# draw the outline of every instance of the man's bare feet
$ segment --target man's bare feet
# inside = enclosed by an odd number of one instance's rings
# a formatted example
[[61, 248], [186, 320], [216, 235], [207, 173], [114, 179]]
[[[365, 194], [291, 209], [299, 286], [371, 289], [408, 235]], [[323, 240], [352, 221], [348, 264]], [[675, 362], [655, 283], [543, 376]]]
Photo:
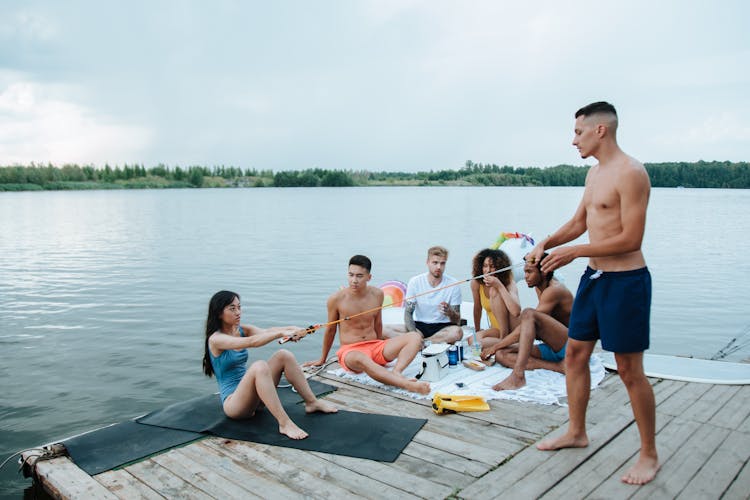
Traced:
[[298, 440], [303, 439], [309, 436], [309, 434], [300, 428], [293, 422], [290, 419], [289, 422], [283, 425], [281, 423], [279, 426], [279, 432], [284, 435], [292, 439]]
[[526, 385], [525, 375], [519, 376], [512, 372], [508, 377], [492, 387], [496, 391], [505, 390], [509, 390], [518, 389]]
[[409, 391], [414, 392], [425, 395], [429, 394], [430, 390], [430, 386], [428, 382], [421, 382], [414, 379], [409, 379], [404, 382], [403, 388]]
[[322, 412], [323, 413], [335, 413], [339, 410], [335, 406], [328, 402], [316, 399], [310, 403], [305, 403], [305, 409], [306, 413]]
[[537, 446], [538, 450], [549, 451], [565, 448], [582, 448], [589, 445], [588, 438], [585, 434], [582, 436], [577, 436], [566, 434], [558, 437], [545, 440], [538, 443]]
[[648, 457], [640, 456], [637, 462], [621, 477], [621, 481], [628, 484], [639, 485], [645, 484], [654, 479], [660, 467], [657, 457]]

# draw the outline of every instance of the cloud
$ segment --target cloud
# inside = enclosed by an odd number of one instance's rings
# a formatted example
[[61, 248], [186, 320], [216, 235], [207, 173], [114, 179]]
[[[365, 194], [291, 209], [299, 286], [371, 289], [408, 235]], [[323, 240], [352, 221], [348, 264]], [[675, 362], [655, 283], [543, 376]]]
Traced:
[[[581, 162], [570, 145], [571, 112], [590, 101], [610, 99], [622, 114], [622, 141], [637, 157], [674, 159], [689, 149], [680, 145], [693, 136], [716, 137], [691, 149], [691, 158], [733, 157], [747, 160], [747, 147], [736, 141], [722, 144], [720, 137], [745, 136], [750, 108], [746, 87], [750, 79], [748, 40], [744, 22], [748, 9], [742, 1], [728, 1], [719, 8], [693, 0], [662, 2], [541, 1], [531, 4], [490, 1], [394, 0], [249, 2], [217, 1], [151, 2], [136, 0], [127, 3], [22, 1], [0, 3], [0, 130], [0, 161], [92, 161], [253, 166], [277, 170], [309, 167], [406, 170], [452, 168], [469, 159], [487, 163], [540, 166]], [[733, 132], [722, 129], [723, 110], [732, 110]]]
[[64, 163], [95, 164], [101, 165], [105, 163], [119, 164], [140, 160], [139, 154], [150, 146], [152, 134], [149, 128], [119, 123], [111, 117], [102, 116], [83, 106], [65, 98], [65, 94], [74, 93], [61, 86], [33, 82], [5, 74], [0, 80], [0, 98], [0, 165], [52, 162], [56, 164]]
[[741, 142], [750, 143], [750, 125], [739, 116], [736, 112], [726, 111], [710, 115], [697, 125], [687, 129], [684, 134], [675, 138], [677, 143], [712, 145], [727, 142]]

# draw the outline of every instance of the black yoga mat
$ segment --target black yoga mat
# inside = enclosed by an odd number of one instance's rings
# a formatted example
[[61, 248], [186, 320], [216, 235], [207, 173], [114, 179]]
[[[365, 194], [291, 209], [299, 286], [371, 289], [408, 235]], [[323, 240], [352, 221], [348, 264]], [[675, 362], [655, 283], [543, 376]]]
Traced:
[[[166, 422], [171, 418], [176, 424], [172, 426], [166, 425], [162, 427], [141, 424], [133, 420], [126, 421], [62, 441], [70, 457], [76, 465], [90, 475], [94, 475], [209, 435], [202, 430], [209, 428], [225, 419], [218, 394], [210, 394], [181, 403], [177, 403], [143, 417], [154, 416], [154, 420], [161, 419]], [[302, 399], [289, 388], [281, 388], [277, 390], [284, 406], [293, 406]], [[311, 388], [317, 396], [334, 391], [335, 387], [315, 381], [310, 381]]]
[[310, 434], [308, 438], [301, 440], [292, 440], [278, 433], [278, 423], [267, 410], [260, 411], [251, 419], [246, 421], [227, 419], [213, 426], [208, 432], [220, 437], [312, 451], [316, 451], [393, 463], [427, 420], [421, 419], [354, 412], [339, 410], [336, 414], [305, 413], [303, 406], [299, 405], [293, 408], [286, 408], [288, 414], [297, 425]]
[[[228, 419], [223, 413], [218, 395], [213, 394], [174, 404], [133, 421], [124, 422], [63, 441], [71, 458], [82, 470], [93, 475], [209, 435], [273, 445], [342, 455], [388, 462], [394, 461], [427, 420], [343, 411], [333, 414], [306, 414], [297, 394], [286, 388], [278, 391], [287, 412], [295, 423], [311, 435], [303, 440], [293, 440], [278, 433], [278, 423], [265, 408], [259, 409], [253, 418], [245, 420]], [[310, 381], [311, 387], [317, 396], [332, 391], [334, 387], [315, 381]]]
[[137, 422], [130, 420], [100, 429], [63, 441], [70, 457], [76, 465], [90, 475], [94, 475], [133, 461], [141, 459], [170, 448], [181, 445], [206, 436], [205, 434], [138, 424]]
[[[290, 418], [311, 436], [303, 440], [293, 440], [278, 433], [278, 423], [265, 408], [258, 409], [254, 417], [244, 420], [229, 419], [224, 415], [218, 395], [205, 396], [172, 405], [138, 419], [138, 423], [174, 429], [206, 433], [226, 438], [313, 451], [317, 451], [388, 462], [393, 462], [427, 420], [339, 410], [337, 414], [305, 413], [303, 404], [293, 404], [293, 401], [301, 401], [298, 395], [288, 389], [279, 391], [280, 397]], [[333, 386], [310, 380], [310, 386], [317, 395], [335, 390]]]

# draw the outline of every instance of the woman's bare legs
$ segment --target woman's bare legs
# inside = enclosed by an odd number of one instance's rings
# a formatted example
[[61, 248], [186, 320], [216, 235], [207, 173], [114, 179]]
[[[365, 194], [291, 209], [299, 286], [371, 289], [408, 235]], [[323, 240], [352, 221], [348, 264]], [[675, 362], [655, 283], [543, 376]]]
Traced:
[[275, 381], [267, 361], [260, 360], [253, 363], [246, 372], [234, 393], [226, 399], [223, 406], [226, 415], [231, 418], [248, 418], [253, 416], [258, 405], [262, 401], [279, 424], [279, 432], [293, 439], [304, 439], [309, 435], [297, 426], [290, 418], [284, 409], [279, 399], [276, 388], [278, 377]]
[[268, 363], [275, 385], [277, 385], [283, 373], [289, 382], [303, 399], [305, 403], [305, 408], [307, 413], [312, 413], [317, 411], [325, 413], [334, 413], [339, 410], [329, 402], [318, 400], [311, 389], [307, 380], [301, 368], [293, 354], [289, 351], [283, 349], [276, 352], [268, 361]]

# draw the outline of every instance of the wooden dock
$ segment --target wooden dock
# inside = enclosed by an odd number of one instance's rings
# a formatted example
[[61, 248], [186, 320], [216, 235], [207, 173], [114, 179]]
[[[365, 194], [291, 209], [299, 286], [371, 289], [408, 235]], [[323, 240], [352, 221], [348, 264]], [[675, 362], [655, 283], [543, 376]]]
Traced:
[[654, 482], [640, 487], [623, 484], [618, 480], [637, 455], [639, 442], [626, 391], [616, 374], [609, 374], [592, 394], [587, 418], [591, 445], [584, 449], [541, 452], [533, 444], [546, 436], [562, 433], [567, 422], [567, 408], [493, 400], [490, 411], [440, 416], [434, 414], [426, 402], [415, 401], [323, 374], [318, 378], [339, 388], [325, 398], [343, 409], [429, 419], [394, 464], [211, 437], [174, 449], [119, 469], [89, 477], [65, 457], [37, 463], [35, 478], [53, 496], [65, 498], [346, 498], [508, 498], [711, 498], [744, 499], [750, 497], [750, 386], [726, 386], [651, 379], [657, 402], [657, 445], [663, 467]]

